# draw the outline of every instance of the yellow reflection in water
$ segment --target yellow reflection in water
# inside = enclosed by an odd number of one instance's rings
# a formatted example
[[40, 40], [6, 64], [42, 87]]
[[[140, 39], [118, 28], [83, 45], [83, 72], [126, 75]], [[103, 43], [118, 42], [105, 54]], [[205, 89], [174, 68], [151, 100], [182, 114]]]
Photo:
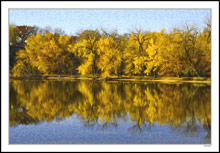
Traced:
[[10, 126], [15, 126], [19, 124], [36, 124], [43, 120], [49, 122], [55, 119], [60, 120], [66, 117], [71, 117], [74, 113], [82, 119], [86, 125], [90, 125], [98, 123], [99, 120], [104, 123], [103, 126], [108, 126], [108, 124], [116, 125], [119, 118], [128, 121], [127, 113], [135, 124], [130, 130], [137, 131], [141, 131], [143, 127], [148, 127], [156, 122], [161, 125], [165, 124], [175, 128], [186, 126], [186, 129], [192, 132], [196, 132], [196, 124], [200, 123], [208, 132], [208, 136], [210, 135], [211, 125], [211, 93], [210, 86], [206, 85], [180, 84], [162, 84], [150, 83], [146, 84], [142, 83], [128, 83], [122, 82], [112, 83], [108, 82], [86, 81], [28, 81], [10, 80]]

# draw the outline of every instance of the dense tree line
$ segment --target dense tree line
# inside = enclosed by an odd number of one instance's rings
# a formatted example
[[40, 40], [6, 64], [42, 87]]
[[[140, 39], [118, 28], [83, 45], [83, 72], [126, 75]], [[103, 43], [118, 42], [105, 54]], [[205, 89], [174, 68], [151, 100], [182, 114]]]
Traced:
[[10, 33], [10, 74], [14, 76], [26, 76], [41, 75], [60, 74], [75, 75], [77, 74], [89, 76], [88, 75], [108, 77], [111, 76], [143, 76], [147, 75], [152, 76], [211, 76], [211, 26], [210, 22], [207, 22], [206, 26], [201, 33], [195, 26], [186, 26], [180, 29], [174, 28], [167, 34], [163, 28], [160, 32], [153, 32], [137, 30], [129, 34], [120, 35], [116, 31], [110, 32], [95, 30], [85, 30], [78, 34], [78, 36], [67, 36], [64, 31], [57, 29], [52, 32], [51, 28], [39, 29], [38, 27], [24, 26], [18, 26], [10, 25], [9, 29]]

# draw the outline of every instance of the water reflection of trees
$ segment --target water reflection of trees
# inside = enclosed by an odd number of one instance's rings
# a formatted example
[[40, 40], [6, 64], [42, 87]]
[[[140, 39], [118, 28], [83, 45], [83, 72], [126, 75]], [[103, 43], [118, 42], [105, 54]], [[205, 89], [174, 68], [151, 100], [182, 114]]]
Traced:
[[140, 83], [110, 82], [112, 83], [89, 81], [10, 81], [10, 125], [14, 126], [18, 124], [36, 124], [41, 121], [45, 121], [49, 122], [55, 119], [57, 120], [61, 120], [66, 117], [70, 117], [75, 113], [79, 116], [85, 125], [89, 127], [93, 127], [97, 125], [103, 130], [109, 126], [113, 126], [117, 127], [118, 120], [121, 119], [127, 121], [127, 115], [128, 113], [131, 119], [135, 124], [128, 131], [139, 132], [150, 128], [155, 122], [161, 125], [167, 124], [174, 128], [185, 127], [189, 131], [194, 132], [198, 129], [197, 126], [199, 122], [205, 128], [210, 136], [211, 124], [211, 95], [210, 86], [206, 85], [181, 84], [177, 85], [173, 84]]

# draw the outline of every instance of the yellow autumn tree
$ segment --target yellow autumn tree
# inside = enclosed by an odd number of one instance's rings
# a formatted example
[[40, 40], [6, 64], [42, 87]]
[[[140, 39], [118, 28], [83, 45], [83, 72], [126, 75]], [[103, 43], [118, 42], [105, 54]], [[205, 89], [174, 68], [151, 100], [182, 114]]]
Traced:
[[161, 32], [157, 33], [154, 34], [155, 39], [151, 39], [149, 45], [149, 46], [146, 50], [149, 54], [149, 59], [147, 64], [147, 68], [145, 72], [148, 75], [160, 75], [165, 76], [163, 75], [170, 76], [180, 76], [184, 65], [183, 58], [183, 51], [182, 47], [179, 42], [181, 40], [180, 36], [176, 30], [174, 29], [170, 34], [164, 33], [165, 29], [162, 29]]
[[[15, 76], [25, 76], [49, 74], [74, 74], [102, 76], [107, 77], [116, 75], [120, 77], [123, 75], [137, 75], [141, 76], [145, 75], [154, 76], [174, 76], [178, 77], [187, 76], [191, 77], [198, 76], [210, 77], [211, 73], [211, 25], [210, 20], [208, 20], [204, 29], [200, 31], [194, 26], [189, 26], [187, 25], [182, 28], [174, 28], [170, 31], [166, 33], [164, 28], [159, 32], [145, 32], [138, 30], [129, 34], [120, 35], [115, 31], [109, 33], [103, 30], [101, 34], [98, 30], [85, 30], [77, 36], [62, 35], [64, 34], [61, 29], [56, 29], [54, 34], [47, 31], [36, 34], [38, 28], [32, 27], [25, 30], [25, 26], [19, 26], [16, 28], [22, 32], [18, 37], [15, 26], [9, 25], [10, 35], [10, 72]], [[20, 49], [17, 43], [18, 43], [24, 45]]]
[[106, 37], [108, 38], [100, 38], [98, 42], [98, 46], [97, 53], [99, 57], [97, 67], [101, 70], [102, 74], [102, 76], [107, 77], [113, 75], [117, 75], [118, 71], [119, 67], [120, 69], [121, 60], [121, 56], [119, 48], [120, 43], [115, 42], [113, 38]]
[[99, 34], [97, 31], [89, 30], [84, 30], [80, 35], [79, 41], [76, 43], [71, 51], [73, 53], [78, 57], [80, 58], [80, 65], [77, 69], [80, 74], [85, 75], [91, 74], [95, 75], [97, 72], [97, 43], [99, 38]]
[[141, 32], [141, 31], [136, 32], [138, 33], [132, 33], [128, 41], [127, 48], [126, 46], [125, 52], [126, 66], [125, 70], [125, 74], [136, 75], [144, 75], [144, 72], [146, 68], [148, 58], [148, 54], [146, 51], [146, 49], [148, 46], [149, 39], [151, 38], [150, 34]]
[[198, 59], [197, 67], [199, 74], [203, 76], [211, 76], [211, 23], [209, 19], [208, 20], [206, 23], [206, 28], [202, 31], [204, 32], [200, 33], [198, 37], [195, 45], [198, 51], [199, 50], [202, 53], [200, 53], [201, 55], [199, 61]]
[[68, 45], [71, 45], [70, 37], [68, 36], [60, 36], [57, 41], [54, 36], [54, 34], [50, 33], [46, 33], [43, 35], [39, 33], [35, 36], [36, 35], [31, 35], [27, 40], [27, 45], [26, 45], [24, 50], [20, 50], [17, 54], [17, 66], [16, 64], [13, 70], [14, 75], [22, 75], [26, 71], [30, 72], [31, 74], [35, 74], [32, 70], [36, 71], [41, 74], [53, 74], [70, 73], [72, 72], [72, 68], [74, 67], [77, 60], [75, 59], [74, 54], [69, 52], [68, 49]]

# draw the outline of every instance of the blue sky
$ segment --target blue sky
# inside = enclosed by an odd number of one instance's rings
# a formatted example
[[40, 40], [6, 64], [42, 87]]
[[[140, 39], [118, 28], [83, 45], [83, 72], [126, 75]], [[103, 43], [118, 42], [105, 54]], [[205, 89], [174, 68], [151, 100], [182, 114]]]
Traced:
[[132, 31], [136, 28], [144, 30], [155, 31], [160, 31], [163, 27], [168, 31], [174, 27], [179, 27], [184, 24], [192, 24], [196, 25], [200, 30], [205, 26], [204, 22], [209, 15], [210, 17], [211, 11], [207, 9], [169, 9], [119, 9], [121, 10], [113, 9], [71, 9], [10, 9], [9, 14], [9, 20], [10, 24], [21, 25], [29, 25], [31, 26], [35, 25], [42, 28], [48, 26], [50, 26], [52, 29], [59, 28], [63, 30], [68, 34], [73, 35], [82, 30], [89, 29], [99, 29], [103, 28], [109, 31], [117, 29], [119, 34], [128, 33]]

